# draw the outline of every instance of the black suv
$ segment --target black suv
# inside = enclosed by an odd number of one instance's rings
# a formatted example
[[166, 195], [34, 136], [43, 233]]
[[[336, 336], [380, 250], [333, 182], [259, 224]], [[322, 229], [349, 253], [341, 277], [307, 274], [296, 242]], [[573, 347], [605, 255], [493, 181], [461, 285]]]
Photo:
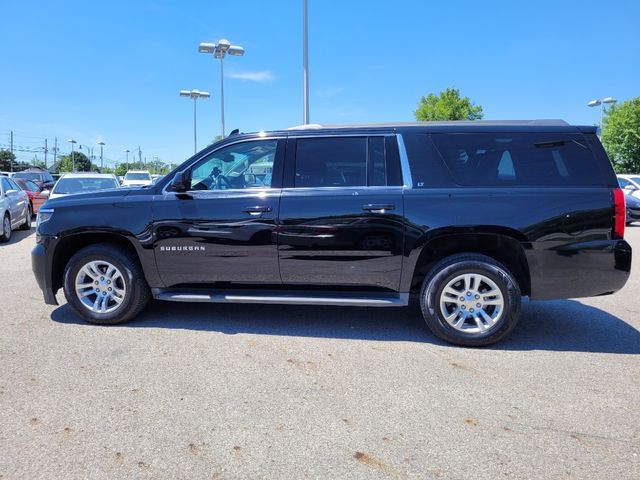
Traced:
[[612, 168], [593, 127], [571, 126], [561, 121], [528, 121], [520, 122], [456, 122], [335, 127], [310, 126], [275, 132], [233, 135], [201, 151], [153, 186], [70, 196], [48, 201], [38, 216], [37, 243], [32, 255], [34, 273], [48, 304], [57, 304], [55, 293], [62, 287], [69, 305], [90, 323], [115, 324], [137, 316], [151, 299], [184, 302], [230, 302], [397, 307], [408, 305], [411, 294], [418, 297], [426, 323], [435, 335], [460, 345], [485, 345], [503, 338], [517, 325], [522, 295], [535, 299], [555, 299], [610, 294], [621, 288], [630, 276], [631, 248], [624, 240], [625, 203]]

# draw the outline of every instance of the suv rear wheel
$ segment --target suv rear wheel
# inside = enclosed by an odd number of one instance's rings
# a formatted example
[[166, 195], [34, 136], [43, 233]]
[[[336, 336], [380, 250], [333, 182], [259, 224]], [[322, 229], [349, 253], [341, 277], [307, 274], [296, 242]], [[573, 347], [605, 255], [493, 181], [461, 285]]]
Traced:
[[109, 325], [125, 322], [137, 316], [146, 306], [150, 298], [150, 292], [137, 258], [124, 248], [111, 244], [97, 244], [80, 249], [68, 262], [64, 274], [64, 292], [68, 303], [81, 317], [91, 323]]
[[502, 264], [487, 256], [475, 254], [459, 254], [447, 258], [436, 265], [424, 279], [420, 299], [423, 316], [430, 330], [437, 336], [453, 344], [468, 346], [483, 346], [497, 342], [509, 334], [515, 326], [519, 318], [521, 306], [521, 293], [515, 278]]

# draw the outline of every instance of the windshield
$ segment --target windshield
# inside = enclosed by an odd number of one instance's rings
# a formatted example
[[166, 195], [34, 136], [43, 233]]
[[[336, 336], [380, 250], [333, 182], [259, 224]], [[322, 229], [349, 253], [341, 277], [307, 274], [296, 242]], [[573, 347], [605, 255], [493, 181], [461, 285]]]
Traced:
[[41, 173], [31, 172], [19, 172], [14, 174], [15, 179], [16, 178], [20, 178], [32, 180], [41, 181], [42, 179], [42, 175]]
[[632, 176], [628, 177], [630, 180], [637, 184], [640, 184], [640, 176]]
[[125, 180], [137, 180], [150, 181], [151, 179], [150, 174], [145, 172], [137, 172], [133, 173], [129, 172], [125, 174]]
[[90, 192], [107, 189], [116, 188], [120, 185], [112, 178], [61, 178], [54, 187], [53, 193], [58, 194], [69, 194]]

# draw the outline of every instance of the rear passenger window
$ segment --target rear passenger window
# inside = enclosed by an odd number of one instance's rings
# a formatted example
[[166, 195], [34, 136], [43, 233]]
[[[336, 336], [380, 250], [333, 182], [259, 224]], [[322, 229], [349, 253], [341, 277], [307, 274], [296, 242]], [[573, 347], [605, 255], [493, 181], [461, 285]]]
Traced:
[[384, 136], [336, 137], [302, 138], [296, 140], [295, 178], [294, 187], [348, 187], [401, 185], [400, 168], [392, 161], [397, 159], [397, 152], [388, 152], [386, 140]]
[[546, 133], [536, 134], [493, 133], [491, 134], [431, 134], [432, 139], [457, 184], [469, 186], [506, 185], [531, 186], [542, 185], [563, 186], [602, 185], [602, 181], [596, 161], [583, 136], [578, 134], [556, 134]]

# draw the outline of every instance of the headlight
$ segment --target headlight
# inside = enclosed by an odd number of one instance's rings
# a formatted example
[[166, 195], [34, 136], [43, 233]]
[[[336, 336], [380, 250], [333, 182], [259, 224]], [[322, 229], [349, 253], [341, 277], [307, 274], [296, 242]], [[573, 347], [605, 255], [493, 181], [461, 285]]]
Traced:
[[49, 220], [52, 216], [54, 212], [54, 209], [50, 208], [42, 208], [38, 210], [37, 218], [36, 227], [45, 222]]

